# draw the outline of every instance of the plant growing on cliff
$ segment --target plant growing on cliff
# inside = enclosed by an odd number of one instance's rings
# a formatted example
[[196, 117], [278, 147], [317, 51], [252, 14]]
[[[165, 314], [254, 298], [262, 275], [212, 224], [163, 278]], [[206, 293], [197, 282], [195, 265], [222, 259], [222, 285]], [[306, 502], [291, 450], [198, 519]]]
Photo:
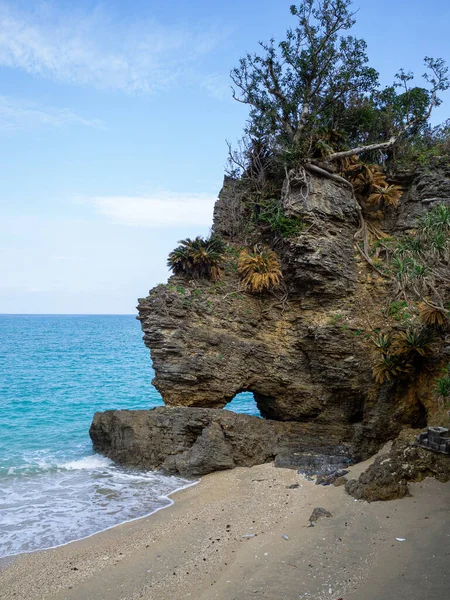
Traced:
[[433, 329], [425, 326], [423, 327], [413, 327], [409, 328], [404, 332], [400, 332], [395, 342], [395, 348], [398, 354], [413, 358], [414, 356], [424, 358], [432, 354], [434, 344], [436, 341], [436, 335]]
[[[424, 77], [427, 87], [410, 87], [414, 75], [401, 69], [392, 85], [380, 91], [378, 87], [378, 73], [369, 66], [365, 41], [346, 34], [355, 24], [355, 13], [351, 11], [352, 0], [304, 0], [299, 6], [292, 5], [289, 10], [296, 21], [296, 27], [287, 31], [285, 39], [277, 44], [273, 38], [268, 43], [260, 42], [261, 54], [247, 54], [231, 72], [233, 97], [250, 108], [246, 134], [258, 145], [264, 140], [269, 151], [282, 154], [285, 150], [293, 157], [300, 155], [305, 159], [321, 157], [327, 161], [340, 161], [351, 156], [376, 151], [388, 152], [401, 140], [415, 135], [423, 130], [434, 108], [440, 104], [439, 93], [449, 88], [447, 69], [442, 59], [424, 58], [428, 70]], [[326, 130], [339, 132], [339, 136], [324, 136]]]
[[420, 314], [420, 318], [423, 323], [428, 326], [431, 326], [437, 329], [443, 329], [447, 326], [449, 321], [448, 317], [449, 311], [441, 307], [433, 305], [429, 303], [422, 303], [419, 304]]
[[396, 354], [383, 354], [377, 361], [373, 367], [373, 374], [377, 383], [381, 384], [394, 379], [407, 372], [411, 369], [411, 364], [404, 360], [404, 358]]
[[261, 225], [266, 225], [274, 235], [278, 235], [285, 239], [296, 237], [307, 227], [300, 217], [290, 217], [286, 215], [280, 202], [274, 199], [270, 199], [262, 202], [258, 206], [258, 211], [254, 211], [254, 221]]
[[187, 238], [178, 242], [180, 245], [169, 254], [167, 264], [174, 274], [181, 275], [193, 278], [207, 278], [216, 281], [220, 279], [222, 267], [224, 262], [225, 243], [221, 239], [213, 235], [207, 239], [198, 236], [194, 239]]
[[442, 405], [446, 402], [450, 401], [450, 363], [442, 370], [442, 377], [436, 378], [436, 383], [433, 391], [434, 395], [437, 400], [438, 404]]
[[280, 262], [276, 253], [270, 250], [260, 249], [256, 247], [251, 251], [244, 250], [240, 253], [238, 264], [238, 273], [241, 279], [244, 288], [256, 293], [271, 290], [279, 287], [282, 280], [282, 275]]

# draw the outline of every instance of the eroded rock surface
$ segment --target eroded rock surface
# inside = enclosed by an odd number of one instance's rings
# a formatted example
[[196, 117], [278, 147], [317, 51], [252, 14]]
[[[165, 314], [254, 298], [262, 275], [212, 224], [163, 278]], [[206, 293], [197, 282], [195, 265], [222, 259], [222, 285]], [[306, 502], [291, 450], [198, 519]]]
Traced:
[[[221, 410], [178, 407], [159, 407], [148, 411], [108, 411], [96, 414], [90, 429], [94, 449], [121, 464], [148, 469], [157, 469], [184, 476], [200, 476], [214, 471], [228, 469], [238, 466], [251, 466], [274, 460], [282, 462], [284, 466], [295, 468], [296, 464], [290, 464], [288, 459], [302, 454], [316, 452], [323, 456], [327, 455], [334, 464], [346, 464], [352, 459], [349, 445], [342, 440], [342, 428], [307, 424], [278, 422]], [[349, 429], [346, 437], [352, 437]]]
[[417, 441], [418, 431], [404, 430], [393, 444], [389, 454], [377, 457], [374, 462], [358, 479], [347, 482], [346, 489], [348, 493], [358, 499], [369, 501], [391, 500], [401, 498], [409, 494], [408, 482], [419, 482], [428, 477], [434, 477], [440, 481], [445, 482], [450, 480], [450, 456], [434, 452], [418, 446]]
[[[284, 190], [283, 201], [287, 214], [301, 216], [308, 228], [291, 239], [273, 238], [270, 242], [280, 256], [286, 290], [284, 298], [269, 295], [254, 295], [240, 291], [235, 262], [231, 256], [220, 283], [171, 277], [168, 284], [155, 287], [146, 298], [140, 299], [138, 309], [145, 343], [150, 350], [155, 372], [154, 383], [167, 405], [213, 408], [223, 408], [239, 392], [252, 391], [262, 415], [268, 419], [314, 423], [318, 426], [341, 428], [341, 440], [348, 440], [349, 427], [354, 455], [362, 459], [374, 454], [387, 440], [392, 439], [405, 427], [422, 427], [426, 425], [426, 412], [429, 405], [433, 374], [426, 371], [412, 383], [401, 379], [380, 386], [373, 379], [371, 349], [368, 339], [373, 327], [383, 327], [382, 307], [386, 305], [386, 289], [384, 280], [369, 272], [354, 245], [354, 236], [358, 226], [355, 204], [348, 188], [332, 181], [311, 177], [307, 196], [301, 184], [291, 183], [289, 190]], [[242, 218], [240, 197], [233, 181], [227, 180], [215, 209], [214, 231], [236, 244], [249, 242], [236, 226]], [[422, 206], [417, 190], [420, 182], [415, 181], [414, 191], [404, 201]], [[444, 195], [446, 183], [437, 185]]]

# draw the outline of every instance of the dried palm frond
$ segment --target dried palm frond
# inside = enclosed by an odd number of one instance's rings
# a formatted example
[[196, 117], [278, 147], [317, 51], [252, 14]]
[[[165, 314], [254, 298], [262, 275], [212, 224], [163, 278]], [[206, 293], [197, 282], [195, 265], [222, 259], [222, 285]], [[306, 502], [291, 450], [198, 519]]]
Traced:
[[430, 326], [437, 328], [444, 328], [448, 323], [448, 311], [442, 308], [423, 303], [419, 304], [420, 314], [420, 319], [425, 325]]
[[372, 174], [372, 187], [378, 186], [379, 187], [384, 187], [389, 184], [387, 184], [386, 176], [378, 165], [370, 165], [370, 169]]
[[394, 185], [378, 186], [376, 185], [373, 187], [374, 191], [370, 195], [368, 199], [371, 204], [377, 204], [381, 202], [394, 207], [398, 206], [399, 201], [403, 193], [401, 187]]
[[240, 253], [238, 264], [238, 273], [245, 288], [256, 293], [276, 288], [280, 285], [282, 278], [281, 265], [278, 257], [276, 253], [270, 250], [261, 250], [255, 247], [252, 252], [245, 250]]
[[411, 368], [411, 363], [404, 361], [399, 355], [383, 355], [380, 359], [374, 366], [372, 371], [377, 383], [381, 384], [387, 381], [390, 381], [404, 373], [408, 372]]

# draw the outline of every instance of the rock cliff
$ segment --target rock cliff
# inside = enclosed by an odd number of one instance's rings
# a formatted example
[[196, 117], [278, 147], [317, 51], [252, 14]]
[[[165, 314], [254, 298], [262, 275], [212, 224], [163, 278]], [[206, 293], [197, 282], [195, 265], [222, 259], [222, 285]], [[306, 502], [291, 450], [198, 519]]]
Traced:
[[[348, 188], [334, 181], [310, 176], [306, 195], [303, 182], [293, 183], [283, 190], [282, 202], [285, 214], [301, 217], [306, 224], [304, 231], [288, 239], [254, 228], [250, 233], [243, 231], [241, 191], [237, 182], [227, 179], [215, 208], [214, 231], [229, 241], [231, 249], [221, 282], [170, 277], [168, 284], [155, 287], [146, 298], [140, 299], [138, 309], [145, 343], [150, 350], [155, 372], [154, 383], [167, 405], [191, 407], [222, 408], [239, 392], [252, 391], [263, 418], [279, 421], [295, 421], [314, 425], [326, 436], [327, 427], [337, 433], [338, 438], [350, 444], [354, 458], [364, 458], [376, 452], [383, 443], [394, 437], [405, 427], [423, 427], [432, 406], [431, 391], [434, 369], [425, 370], [412, 381], [403, 378], [380, 385], [373, 380], [369, 334], [376, 328], [383, 328], [389, 318], [383, 308], [386, 304], [387, 282], [372, 272], [356, 250], [354, 240], [358, 219], [355, 202]], [[241, 291], [236, 271], [236, 256], [231, 251], [250, 242], [263, 242], [275, 249], [281, 260], [285, 287], [283, 294], [255, 295]], [[386, 214], [386, 228], [393, 234], [412, 227], [417, 218], [436, 202], [450, 203], [449, 174], [445, 169], [432, 174], [426, 172], [402, 177], [405, 194], [398, 210]]]

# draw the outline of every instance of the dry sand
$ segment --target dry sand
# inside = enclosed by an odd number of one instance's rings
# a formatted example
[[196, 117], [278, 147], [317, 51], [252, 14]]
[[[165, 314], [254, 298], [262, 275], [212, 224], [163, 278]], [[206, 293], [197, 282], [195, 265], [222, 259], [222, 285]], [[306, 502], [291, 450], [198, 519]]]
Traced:
[[[174, 494], [174, 505], [153, 515], [56, 549], [20, 556], [0, 565], [0, 600], [133, 600], [142, 598], [152, 600], [245, 600], [249, 599], [358, 600], [448, 600], [450, 596], [450, 485], [430, 480], [412, 486], [413, 497], [386, 503], [355, 502], [342, 488], [316, 486], [293, 471], [266, 464], [249, 469], [244, 468], [208, 475], [198, 485]], [[314, 527], [308, 527], [310, 514], [318, 505], [327, 509], [334, 516], [320, 519]], [[354, 474], [364, 466], [354, 466]], [[301, 486], [293, 489], [288, 486], [297, 483]]]

